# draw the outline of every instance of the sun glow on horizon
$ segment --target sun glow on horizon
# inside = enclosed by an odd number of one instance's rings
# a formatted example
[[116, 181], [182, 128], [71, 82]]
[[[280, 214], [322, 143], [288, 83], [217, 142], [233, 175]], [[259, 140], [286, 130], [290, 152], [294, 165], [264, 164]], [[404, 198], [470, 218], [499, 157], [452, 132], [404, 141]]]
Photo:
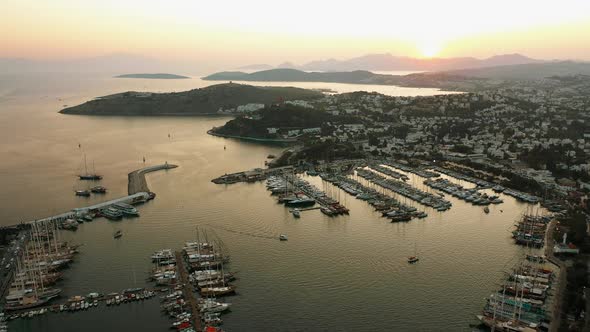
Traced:
[[418, 50], [420, 54], [421, 57], [426, 58], [430, 58], [435, 57], [439, 55], [442, 49], [441, 45], [439, 42], [429, 41], [425, 41], [418, 44]]
[[[0, 17], [0, 57], [18, 58], [65, 59], [116, 53], [138, 53], [168, 60], [183, 60], [225, 66], [264, 62], [274, 64], [285, 62], [303, 63], [324, 58], [346, 59], [367, 54], [391, 53], [395, 55], [426, 58], [441, 57], [470, 56], [482, 58], [505, 53], [521, 53], [537, 59], [590, 59], [590, 0], [568, 0], [567, 5], [556, 5], [554, 0], [505, 0], [485, 1], [485, 10], [478, 9], [469, 0], [425, 0], [400, 2], [377, 0], [365, 0], [361, 6], [354, 2], [303, 0], [297, 2], [269, 0], [207, 2], [180, 0], [52, 0], [4, 0]], [[299, 19], [285, 19], [285, 8], [291, 16]]]

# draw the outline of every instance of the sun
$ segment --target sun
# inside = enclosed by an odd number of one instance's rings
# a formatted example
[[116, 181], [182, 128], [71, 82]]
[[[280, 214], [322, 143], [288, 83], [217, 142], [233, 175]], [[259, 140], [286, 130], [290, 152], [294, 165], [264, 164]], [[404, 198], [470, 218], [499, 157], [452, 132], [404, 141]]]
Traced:
[[423, 42], [418, 45], [418, 48], [422, 56], [423, 57], [427, 58], [431, 58], [436, 56], [440, 53], [441, 49], [441, 47], [439, 43], [431, 41], [427, 41], [429, 42]]

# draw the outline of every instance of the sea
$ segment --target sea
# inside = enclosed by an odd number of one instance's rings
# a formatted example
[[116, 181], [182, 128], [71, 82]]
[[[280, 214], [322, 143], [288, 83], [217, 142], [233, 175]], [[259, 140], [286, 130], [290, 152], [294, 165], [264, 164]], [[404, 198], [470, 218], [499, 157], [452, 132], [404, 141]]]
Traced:
[[[488, 296], [497, 288], [506, 271], [522, 257], [524, 251], [513, 243], [510, 232], [514, 223], [522, 214], [536, 208], [505, 195], [503, 204], [492, 206], [488, 215], [481, 208], [447, 196], [453, 205], [449, 211], [438, 212], [399, 196], [401, 201], [427, 212], [429, 217], [405, 223], [391, 223], [366, 203], [351, 196], [316, 177], [302, 176], [351, 209], [349, 216], [327, 217], [318, 210], [306, 211], [297, 219], [267, 191], [263, 182], [216, 185], [210, 180], [220, 175], [264, 166], [269, 154], [280, 154], [284, 147], [210, 136], [206, 132], [213, 127], [223, 125], [231, 117], [102, 117], [58, 114], [65, 105], [75, 105], [96, 97], [124, 91], [145, 91], [160, 92], [183, 91], [218, 83], [195, 78], [180, 80], [120, 79], [104, 74], [38, 73], [0, 76], [0, 227], [46, 217], [127, 194], [127, 173], [142, 167], [166, 162], [180, 166], [175, 169], [150, 173], [147, 178], [150, 189], [157, 194], [155, 199], [138, 207], [141, 217], [114, 222], [101, 218], [81, 225], [77, 232], [62, 231], [62, 238], [81, 245], [79, 254], [58, 285], [63, 291], [62, 299], [92, 292], [109, 293], [132, 287], [149, 287], [150, 254], [161, 248], [180, 249], [185, 241], [195, 240], [197, 227], [222, 240], [231, 259], [229, 269], [237, 274], [237, 295], [224, 299], [232, 304], [231, 312], [223, 316], [225, 331], [470, 331]], [[167, 331], [172, 322], [161, 313], [157, 299], [111, 307], [102, 306], [85, 312], [49, 314], [35, 318], [10, 321], [8, 331]], [[249, 84], [331, 89], [340, 92], [364, 90], [399, 96], [444, 94], [439, 90], [350, 84], [278, 82], [249, 82]], [[74, 190], [87, 188], [90, 184], [75, 177], [83, 169], [85, 154], [88, 167], [104, 176], [101, 183], [109, 193], [86, 198], [74, 196]], [[410, 174], [410, 183], [424, 190], [432, 190], [422, 184], [423, 178]], [[406, 258], [417, 252], [421, 260], [416, 264], [408, 265]], [[111, 234], [121, 229], [124, 235], [116, 241]], [[470, 188], [475, 185], [458, 179], [450, 179]], [[278, 241], [278, 234], [288, 234], [289, 241]]]

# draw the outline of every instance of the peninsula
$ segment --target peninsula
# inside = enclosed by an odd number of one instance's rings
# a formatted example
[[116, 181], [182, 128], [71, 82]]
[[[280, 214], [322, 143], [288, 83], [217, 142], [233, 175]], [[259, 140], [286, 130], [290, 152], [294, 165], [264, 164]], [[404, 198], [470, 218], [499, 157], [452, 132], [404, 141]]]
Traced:
[[79, 105], [62, 109], [61, 114], [97, 115], [146, 116], [169, 115], [206, 115], [227, 114], [239, 107], [262, 107], [267, 104], [293, 100], [315, 100], [323, 97], [322, 92], [291, 87], [260, 87], [231, 83], [208, 86], [204, 88], [175, 93], [126, 92], [97, 98]]
[[164, 73], [138, 73], [136, 74], [126, 74], [115, 76], [113, 77], [116, 78], [130, 78], [151, 79], [188, 79], [191, 77], [186, 76]]

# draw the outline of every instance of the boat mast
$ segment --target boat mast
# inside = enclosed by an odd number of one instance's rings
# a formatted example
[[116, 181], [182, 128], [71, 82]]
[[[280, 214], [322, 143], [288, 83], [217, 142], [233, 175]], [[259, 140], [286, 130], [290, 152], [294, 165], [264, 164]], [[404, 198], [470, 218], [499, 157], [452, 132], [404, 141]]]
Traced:
[[85, 171], [85, 175], [88, 175], [87, 164], [86, 154], [84, 152], [84, 157]]

